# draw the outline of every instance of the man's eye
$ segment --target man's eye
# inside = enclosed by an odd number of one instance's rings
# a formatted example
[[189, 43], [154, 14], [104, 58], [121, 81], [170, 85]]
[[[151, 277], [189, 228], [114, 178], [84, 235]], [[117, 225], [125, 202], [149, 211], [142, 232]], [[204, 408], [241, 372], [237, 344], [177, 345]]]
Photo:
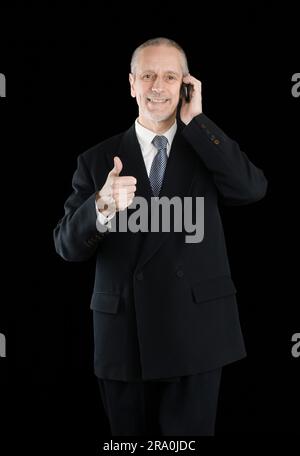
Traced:
[[168, 75], [168, 79], [170, 80], [174, 80], [176, 78], [172, 75]]
[[142, 77], [145, 79], [150, 79], [151, 77], [151, 75], [150, 74], [146, 74]]

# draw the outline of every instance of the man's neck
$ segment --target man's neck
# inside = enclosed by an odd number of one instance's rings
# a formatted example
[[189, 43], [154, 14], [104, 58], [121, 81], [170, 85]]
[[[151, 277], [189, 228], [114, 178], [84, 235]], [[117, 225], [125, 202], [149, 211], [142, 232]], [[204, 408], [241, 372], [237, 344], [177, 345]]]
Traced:
[[151, 131], [157, 134], [162, 134], [169, 130], [174, 123], [175, 119], [175, 116], [173, 119], [173, 117], [165, 121], [158, 122], [150, 121], [149, 122], [148, 118], [146, 122], [142, 117], [142, 120], [139, 116], [137, 120], [138, 120], [139, 124]]

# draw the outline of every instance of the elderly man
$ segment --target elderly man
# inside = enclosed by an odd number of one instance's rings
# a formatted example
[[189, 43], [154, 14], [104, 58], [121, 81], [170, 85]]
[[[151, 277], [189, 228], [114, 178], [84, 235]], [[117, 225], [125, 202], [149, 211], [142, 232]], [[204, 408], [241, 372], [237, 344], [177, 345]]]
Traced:
[[[246, 356], [239, 320], [235, 286], [232, 280], [218, 205], [244, 205], [260, 200], [266, 194], [267, 182], [262, 171], [255, 166], [233, 141], [202, 112], [201, 82], [190, 74], [185, 53], [177, 43], [167, 38], [156, 38], [143, 43], [133, 53], [129, 78], [131, 94], [138, 104], [139, 116], [129, 129], [98, 144], [79, 156], [77, 169], [73, 178], [73, 192], [65, 202], [65, 214], [54, 230], [56, 251], [67, 261], [84, 261], [95, 255], [96, 269], [94, 289], [91, 301], [93, 311], [95, 351], [94, 366], [112, 435], [213, 435], [214, 431], [222, 367]], [[193, 221], [203, 224], [203, 236], [195, 242], [187, 242], [186, 227], [178, 230], [178, 215], [171, 215], [170, 230], [164, 230], [160, 221], [156, 230], [138, 228], [137, 218], [135, 228], [129, 222], [126, 230], [120, 229], [122, 217], [128, 219], [136, 213], [136, 198], [147, 203], [147, 222], [154, 220], [152, 201], [169, 201], [174, 198], [191, 201]], [[199, 203], [202, 197], [204, 204], [199, 218]], [[116, 109], [115, 116], [121, 115], [121, 107]]]

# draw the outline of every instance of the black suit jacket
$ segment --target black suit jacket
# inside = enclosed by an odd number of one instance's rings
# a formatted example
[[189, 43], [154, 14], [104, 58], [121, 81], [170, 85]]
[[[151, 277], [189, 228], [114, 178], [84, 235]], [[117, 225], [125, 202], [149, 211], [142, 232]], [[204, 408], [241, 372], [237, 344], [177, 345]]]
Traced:
[[187, 126], [178, 120], [178, 128], [172, 144], [160, 196], [204, 197], [204, 239], [198, 243], [185, 243], [185, 232], [113, 232], [99, 233], [96, 228], [95, 194], [104, 184], [108, 173], [113, 167], [113, 156], [119, 156], [123, 164], [121, 175], [135, 176], [137, 180], [136, 196], [143, 196], [150, 202], [152, 193], [144, 162], [135, 131], [134, 125], [125, 132], [108, 139], [86, 151], [78, 157], [78, 166], [73, 178], [73, 192], [65, 202], [65, 214], [54, 230], [55, 247], [58, 254], [68, 261], [84, 261], [95, 255], [96, 267], [94, 289], [91, 301], [94, 326], [94, 367], [96, 375], [103, 378], [128, 381], [158, 379], [194, 374], [214, 369], [242, 358], [246, 355], [239, 319], [236, 297], [236, 289], [232, 280], [218, 204], [243, 205], [262, 199], [266, 192], [267, 182], [262, 171], [255, 166], [233, 141], [204, 114], [199, 114]]

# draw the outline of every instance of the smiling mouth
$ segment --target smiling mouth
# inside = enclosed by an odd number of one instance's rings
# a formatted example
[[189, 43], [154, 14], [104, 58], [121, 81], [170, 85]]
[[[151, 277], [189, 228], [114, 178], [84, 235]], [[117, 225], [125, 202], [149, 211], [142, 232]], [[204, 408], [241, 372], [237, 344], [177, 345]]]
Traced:
[[147, 97], [147, 101], [150, 101], [152, 103], [164, 103], [168, 101], [168, 99], [166, 98], [151, 98]]

